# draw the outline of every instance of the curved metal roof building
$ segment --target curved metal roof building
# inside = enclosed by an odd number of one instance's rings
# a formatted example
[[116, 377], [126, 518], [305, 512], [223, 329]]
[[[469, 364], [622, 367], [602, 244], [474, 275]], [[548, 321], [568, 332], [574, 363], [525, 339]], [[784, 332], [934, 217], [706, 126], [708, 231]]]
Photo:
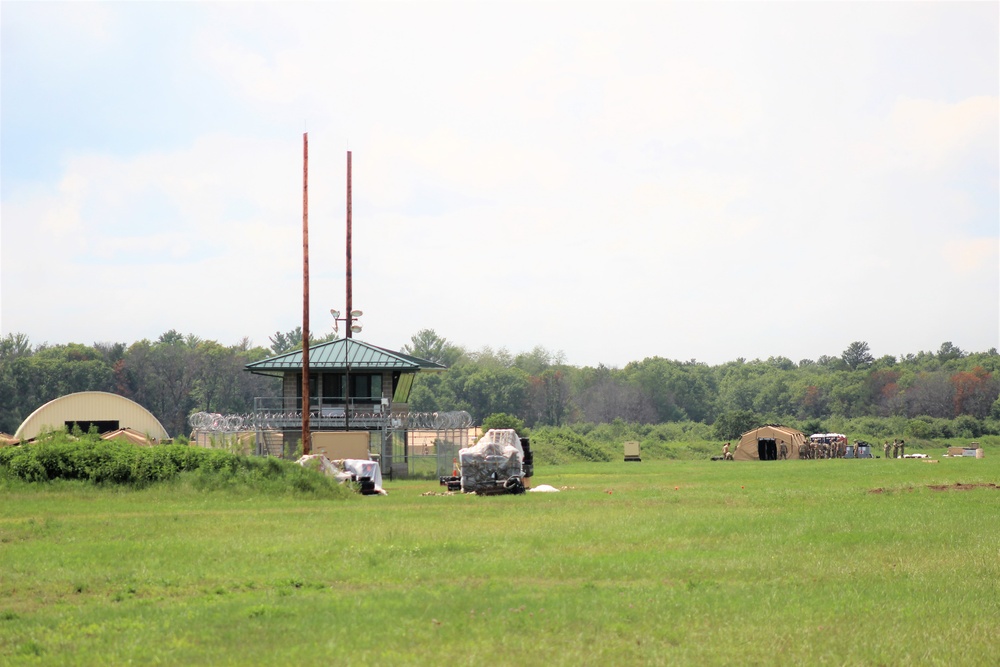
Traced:
[[134, 401], [113, 393], [94, 391], [85, 391], [66, 395], [48, 402], [29, 415], [16, 431], [15, 438], [23, 442], [36, 437], [44, 429], [59, 429], [77, 424], [86, 432], [93, 424], [101, 433], [126, 428], [145, 434], [156, 440], [169, 439], [168, 434], [157, 418], [148, 410]]

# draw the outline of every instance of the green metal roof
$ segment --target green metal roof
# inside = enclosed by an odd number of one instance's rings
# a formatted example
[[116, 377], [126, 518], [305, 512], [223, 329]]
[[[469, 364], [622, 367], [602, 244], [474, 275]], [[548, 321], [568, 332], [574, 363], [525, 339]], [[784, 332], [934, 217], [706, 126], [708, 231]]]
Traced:
[[[345, 338], [310, 346], [309, 354], [309, 370], [328, 371], [345, 370], [349, 364], [351, 371], [383, 371], [387, 370], [416, 372], [423, 371], [444, 371], [446, 367], [431, 361], [378, 347], [353, 338]], [[302, 370], [302, 349], [293, 351], [255, 362], [246, 365], [245, 369], [253, 373], [270, 374], [282, 374], [286, 372]]]

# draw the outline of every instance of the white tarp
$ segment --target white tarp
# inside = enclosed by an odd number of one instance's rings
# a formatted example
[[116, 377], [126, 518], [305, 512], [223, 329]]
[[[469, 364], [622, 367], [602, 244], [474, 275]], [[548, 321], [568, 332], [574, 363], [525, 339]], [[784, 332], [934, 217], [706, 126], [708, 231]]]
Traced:
[[491, 489], [511, 478], [521, 479], [523, 475], [523, 461], [524, 455], [519, 436], [514, 429], [490, 429], [475, 445], [459, 450], [462, 489], [466, 492], [473, 492], [483, 489]]
[[376, 491], [383, 495], [387, 494], [382, 487], [382, 479], [379, 462], [370, 460], [356, 459], [330, 460], [324, 455], [304, 455], [297, 460], [298, 464], [318, 471], [328, 476], [336, 478], [340, 482], [351, 481], [352, 475], [358, 478], [368, 477], [374, 482]]
[[[352, 459], [345, 459], [340, 462], [344, 470], [355, 475], [359, 478], [368, 477], [375, 483], [375, 489], [382, 493], [382, 478], [380, 470], [380, 464], [374, 460]], [[334, 465], [338, 464], [335, 460]]]

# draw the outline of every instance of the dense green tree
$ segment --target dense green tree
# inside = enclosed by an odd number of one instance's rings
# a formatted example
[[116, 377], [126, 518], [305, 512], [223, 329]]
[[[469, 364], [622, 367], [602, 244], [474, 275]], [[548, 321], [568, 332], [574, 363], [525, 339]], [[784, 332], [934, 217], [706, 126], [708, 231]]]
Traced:
[[541, 346], [537, 346], [529, 352], [517, 354], [513, 360], [513, 366], [517, 367], [530, 375], [539, 375], [554, 366], [562, 366], [565, 360], [562, 352], [554, 353]]
[[816, 418], [829, 414], [828, 409], [828, 398], [825, 390], [821, 387], [815, 384], [807, 384], [803, 389], [798, 397], [799, 409], [799, 415], [801, 419]]
[[66, 394], [84, 391], [114, 391], [114, 370], [93, 347], [75, 343], [64, 345], [31, 347], [27, 337], [22, 334], [12, 334], [4, 338], [0, 345], [0, 430], [13, 433], [27, 416], [46, 403]]
[[33, 353], [28, 336], [22, 333], [10, 333], [0, 339], [0, 361], [9, 360], [20, 357], [29, 356]]
[[529, 435], [523, 420], [515, 416], [504, 413], [495, 413], [485, 417], [482, 422], [482, 429], [484, 432], [492, 429], [514, 429], [520, 436], [525, 437]]
[[902, 375], [901, 371], [893, 369], [878, 369], [871, 372], [865, 379], [867, 390], [866, 401], [871, 407], [870, 412], [882, 416], [887, 416], [895, 414], [901, 414], [905, 405], [903, 401], [899, 381]]
[[[303, 338], [302, 328], [300, 325], [289, 331], [284, 333], [279, 331], [269, 337], [271, 344], [270, 348], [274, 355], [278, 355], [293, 351], [302, 348]], [[332, 331], [330, 331], [322, 336], [317, 337], [315, 331], [310, 331], [309, 339], [310, 347], [317, 344], [334, 340], [338, 338], [338, 334]]]
[[575, 397], [582, 421], [598, 423], [608, 423], [617, 419], [627, 422], [648, 424], [657, 422], [657, 411], [652, 399], [644, 393], [640, 387], [626, 382], [621, 372], [600, 365], [595, 369], [587, 369], [581, 375], [584, 386]]
[[711, 419], [714, 409], [714, 399], [717, 390], [715, 376], [707, 365], [693, 361], [685, 362], [673, 361], [660, 358], [649, 358], [644, 361], [627, 365], [623, 372], [628, 381], [641, 389], [643, 394], [651, 400], [657, 413], [658, 421], [663, 422], [691, 420], [704, 421]]
[[491, 347], [485, 346], [478, 350], [465, 353], [471, 363], [483, 367], [506, 368], [510, 368], [514, 366], [514, 356], [504, 347], [495, 350]]
[[486, 367], [478, 369], [467, 377], [462, 388], [462, 397], [468, 404], [468, 410], [475, 421], [479, 422], [487, 415], [499, 412], [508, 412], [516, 415], [522, 413], [528, 389], [528, 375], [519, 369], [509, 368]]
[[213, 340], [198, 345], [194, 352], [195, 360], [194, 364], [191, 390], [196, 402], [196, 410], [208, 412], [220, 412], [221, 395], [226, 393], [235, 381], [237, 368], [233, 368], [235, 357], [230, 351]]
[[557, 426], [561, 425], [570, 411], [570, 384], [568, 376], [569, 369], [553, 368], [547, 368], [538, 375], [530, 376], [526, 407], [527, 418], [530, 424], [544, 424]]
[[840, 357], [849, 370], [855, 370], [869, 366], [874, 362], [874, 358], [870, 352], [869, 346], [867, 342], [859, 341], [853, 341]]
[[840, 371], [835, 374], [830, 390], [830, 408], [831, 414], [849, 418], [867, 415], [867, 404], [866, 399], [868, 392], [863, 374]]
[[817, 359], [816, 363], [820, 366], [828, 368], [832, 370], [836, 370], [844, 365], [843, 359], [840, 357], [835, 357], [827, 355], [822, 355]]
[[942, 362], [946, 362], [962, 358], [965, 354], [960, 348], [954, 345], [950, 340], [946, 342], [942, 343], [937, 353], [937, 358]]
[[445, 408], [439, 407], [439, 396], [435, 394], [433, 389], [428, 382], [419, 379], [414, 384], [411, 390], [409, 398], [409, 410], [412, 412], [432, 412], [445, 410]]
[[[842, 356], [795, 363], [784, 357], [770, 357], [766, 361], [739, 359], [716, 366], [652, 357], [616, 369], [603, 366], [578, 368], [565, 364], [563, 356], [540, 347], [516, 355], [501, 347], [468, 352], [425, 329], [414, 336], [404, 352], [449, 365], [446, 373], [418, 375], [409, 402], [413, 411], [467, 410], [478, 420], [496, 412], [514, 415], [530, 426], [573, 424], [626, 424], [649, 429], [648, 423], [711, 424], [731, 439], [761, 420], [829, 426], [835, 430], [853, 422], [869, 434], [888, 429], [895, 435], [911, 432], [974, 437], [1000, 430], [1000, 358], [996, 349], [970, 354], [946, 342], [938, 351], [872, 358], [865, 343], [856, 340]], [[46, 402], [69, 392], [91, 390], [114, 391], [145, 405], [175, 436], [187, 432], [187, 415], [196, 410], [233, 413], [251, 411], [255, 397], [280, 394], [278, 379], [246, 373], [244, 366], [288, 346], [293, 349], [301, 344], [301, 329], [273, 336], [271, 350], [253, 346], [247, 338], [230, 347], [171, 329], [153, 341], [33, 346], [24, 334], [9, 334], [0, 339], [0, 431], [13, 432], [26, 416]]]
[[717, 418], [713, 427], [713, 433], [717, 439], [730, 441], [738, 439], [744, 433], [762, 425], [762, 418], [755, 412], [748, 410], [739, 410], [722, 414]]
[[431, 329], [424, 329], [419, 331], [411, 337], [411, 342], [403, 346], [400, 351], [404, 353], [449, 367], [453, 365], [463, 357], [465, 351], [460, 347], [452, 344], [446, 339], [438, 335]]
[[914, 416], [924, 415], [932, 417], [944, 418], [953, 416], [954, 407], [955, 389], [947, 373], [940, 372], [923, 372], [918, 374], [905, 393], [906, 411], [907, 415]]

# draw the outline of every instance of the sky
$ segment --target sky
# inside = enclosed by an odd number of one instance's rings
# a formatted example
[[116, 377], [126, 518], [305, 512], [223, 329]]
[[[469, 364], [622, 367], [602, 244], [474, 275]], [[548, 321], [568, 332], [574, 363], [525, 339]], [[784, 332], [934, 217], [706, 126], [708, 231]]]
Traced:
[[302, 218], [303, 134], [309, 141], [310, 329], [319, 336], [332, 330], [331, 308], [345, 310], [346, 161], [352, 155], [353, 305], [363, 311], [361, 340], [397, 350], [424, 328], [470, 350], [505, 349], [515, 354], [540, 346], [575, 366], [620, 366], [652, 356], [709, 363], [779, 356], [797, 360], [839, 355], [854, 341], [865, 341], [876, 357], [937, 350], [945, 340], [973, 353], [1000, 346], [1000, 2], [915, 2], [639, 2], [22, 3], [0, 2], [0, 335], [23, 333], [35, 344], [153, 341], [169, 329], [234, 346], [247, 336], [257, 346], [302, 324]]

